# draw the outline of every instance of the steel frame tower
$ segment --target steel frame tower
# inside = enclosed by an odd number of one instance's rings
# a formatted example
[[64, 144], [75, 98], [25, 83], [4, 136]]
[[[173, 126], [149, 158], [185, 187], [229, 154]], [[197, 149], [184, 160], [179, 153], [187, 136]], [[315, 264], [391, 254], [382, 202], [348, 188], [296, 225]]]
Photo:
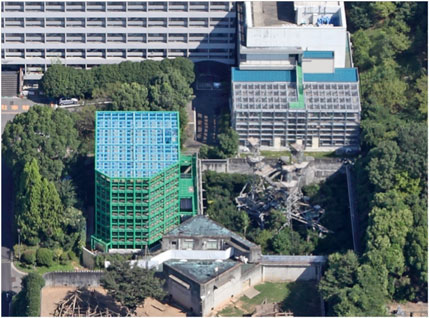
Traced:
[[95, 233], [91, 238], [91, 247], [107, 251], [111, 249], [141, 249], [161, 239], [163, 234], [169, 231], [179, 224], [181, 215], [180, 204], [182, 198], [191, 197], [192, 206], [182, 215], [196, 215], [197, 191], [190, 187], [196, 187], [196, 173], [184, 174], [185, 181], [180, 182], [182, 165], [192, 166], [192, 157], [180, 158], [179, 112], [96, 112], [95, 177]]

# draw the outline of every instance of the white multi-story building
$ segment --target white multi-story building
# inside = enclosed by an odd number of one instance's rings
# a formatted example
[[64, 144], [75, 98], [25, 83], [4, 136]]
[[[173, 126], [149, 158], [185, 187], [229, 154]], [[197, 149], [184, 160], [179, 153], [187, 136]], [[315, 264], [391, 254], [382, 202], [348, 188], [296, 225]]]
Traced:
[[236, 21], [235, 2], [187, 1], [70, 1], [1, 1], [2, 20], [2, 66], [23, 67], [25, 79], [38, 79], [49, 64], [59, 61], [66, 65], [84, 68], [102, 64], [119, 63], [126, 60], [137, 61], [145, 59], [156, 59], [180, 57], [188, 57], [195, 61], [211, 60], [229, 64], [235, 63], [236, 31]]
[[262, 148], [275, 149], [287, 149], [291, 143], [303, 144], [307, 149], [318, 150], [331, 150], [344, 147], [349, 148], [358, 148], [359, 142], [360, 103], [358, 74], [352, 63], [349, 36], [346, 29], [346, 21], [343, 1], [309, 1], [307, 2], [246, 2], [237, 5], [238, 35], [238, 67], [232, 69], [232, 83], [231, 110], [233, 127], [239, 133], [241, 145], [247, 145], [250, 138], [258, 140]]

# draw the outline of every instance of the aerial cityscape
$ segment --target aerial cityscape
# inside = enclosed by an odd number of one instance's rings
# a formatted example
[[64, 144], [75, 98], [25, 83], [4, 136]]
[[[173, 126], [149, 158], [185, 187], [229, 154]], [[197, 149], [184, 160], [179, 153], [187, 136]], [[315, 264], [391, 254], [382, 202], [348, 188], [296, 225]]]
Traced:
[[374, 316], [428, 317], [428, 81], [428, 2], [254, 1], [1, 1], [1, 11], [2, 255], [2, 317], [181, 317]]

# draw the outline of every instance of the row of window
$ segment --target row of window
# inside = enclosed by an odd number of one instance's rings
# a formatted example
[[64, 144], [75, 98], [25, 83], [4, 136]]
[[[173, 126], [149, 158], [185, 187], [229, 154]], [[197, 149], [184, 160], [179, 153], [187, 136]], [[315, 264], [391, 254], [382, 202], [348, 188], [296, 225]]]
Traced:
[[145, 12], [159, 12], [176, 11], [180, 12], [195, 11], [200, 11], [204, 12], [213, 11], [234, 11], [234, 6], [228, 2], [224, 2], [192, 1], [188, 2], [178, 1], [165, 1], [161, 2], [155, 1], [100, 1], [96, 2], [90, 1], [85, 2], [81, 1], [53, 2], [49, 1], [39, 2], [17, 2], [7, 1], [2, 3], [2, 12], [76, 12], [128, 12], [132, 11]]
[[88, 27], [119, 27], [123, 28], [130, 27], [163, 27], [167, 28], [184, 27], [200, 27], [233, 28], [235, 25], [235, 19], [226, 17], [224, 18], [189, 18], [185, 17], [163, 18], [124, 17], [108, 18], [64, 18], [58, 17], [56, 18], [1, 18], [2, 28], [7, 27], [68, 27], [66, 28], [75, 27], [83, 28]]
[[[86, 55], [84, 50], [72, 49], [67, 51], [67, 58], [96, 59], [108, 59], [112, 58], [123, 59], [127, 58], [130, 59], [162, 58], [188, 57], [195, 60], [200, 59], [230, 61], [235, 57], [234, 49], [212, 49], [208, 50], [194, 49], [189, 50], [185, 49], [134, 49], [124, 50], [118, 49], [96, 50], [88, 50]], [[21, 58], [48, 58], [52, 57], [61, 58], [66, 58], [63, 56], [52, 55], [47, 53], [45, 57], [38, 55], [24, 55], [23, 50], [17, 50], [11, 54], [6, 54], [4, 49], [2, 49], [2, 59]], [[32, 72], [39, 73], [45, 71], [47, 66], [44, 64], [26, 64], [25, 68], [27, 72], [31, 73]], [[91, 68], [91, 66], [100, 64], [99, 63], [89, 60], [83, 64], [68, 64], [68, 66], [80, 69]]]
[[192, 42], [216, 44], [217, 43], [235, 43], [235, 38], [234, 34], [222, 33], [213, 33], [209, 34], [199, 33], [192, 33], [188, 34], [180, 33], [110, 33], [66, 33], [2, 33], [2, 43], [82, 43], [106, 43], [110, 42], [129, 43], [137, 42], [138, 43], [152, 43], [156, 42], [161, 43], [171, 43], [175, 42], [182, 43], [192, 43]]

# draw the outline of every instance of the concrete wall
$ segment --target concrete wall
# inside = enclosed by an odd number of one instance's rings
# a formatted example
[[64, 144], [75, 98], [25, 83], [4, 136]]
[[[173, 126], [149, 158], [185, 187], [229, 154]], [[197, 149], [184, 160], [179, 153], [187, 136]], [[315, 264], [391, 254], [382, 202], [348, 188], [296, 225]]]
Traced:
[[317, 280], [320, 270], [320, 266], [314, 265], [288, 265], [281, 264], [277, 265], [262, 265], [262, 281], [268, 281], [279, 282], [286, 281], [309, 280]]
[[215, 279], [213, 279], [201, 287], [201, 292], [200, 296], [201, 300], [202, 315], [207, 316], [215, 308], [225, 303], [235, 296], [239, 295], [242, 291], [241, 280], [241, 266], [237, 266], [225, 272], [220, 276]]
[[100, 286], [100, 280], [103, 274], [103, 271], [77, 271], [75, 272], [52, 272], [44, 274], [43, 277], [45, 280], [45, 286], [74, 286], [78, 287], [93, 286]]
[[343, 164], [340, 159], [316, 159], [309, 164], [309, 166], [305, 169], [303, 174], [301, 178], [301, 182], [300, 186], [304, 186], [315, 183], [319, 183], [325, 180], [336, 173], [346, 173], [343, 167]]
[[83, 264], [86, 268], [93, 269], [95, 268], [95, 260], [96, 254], [93, 253], [89, 250], [84, 247], [82, 247], [82, 260]]
[[[301, 180], [301, 186], [308, 185], [314, 183], [319, 183], [325, 180], [329, 177], [338, 172], [345, 173], [344, 169], [342, 167], [342, 163], [340, 159], [316, 159], [310, 163], [304, 171]], [[254, 174], [252, 166], [248, 163], [246, 159], [238, 158], [232, 158], [230, 159], [220, 160], [214, 165], [212, 160], [201, 159], [201, 171], [207, 171], [207, 170], [219, 172], [249, 174]], [[276, 163], [277, 159], [264, 159], [264, 162], [273, 165]]]

